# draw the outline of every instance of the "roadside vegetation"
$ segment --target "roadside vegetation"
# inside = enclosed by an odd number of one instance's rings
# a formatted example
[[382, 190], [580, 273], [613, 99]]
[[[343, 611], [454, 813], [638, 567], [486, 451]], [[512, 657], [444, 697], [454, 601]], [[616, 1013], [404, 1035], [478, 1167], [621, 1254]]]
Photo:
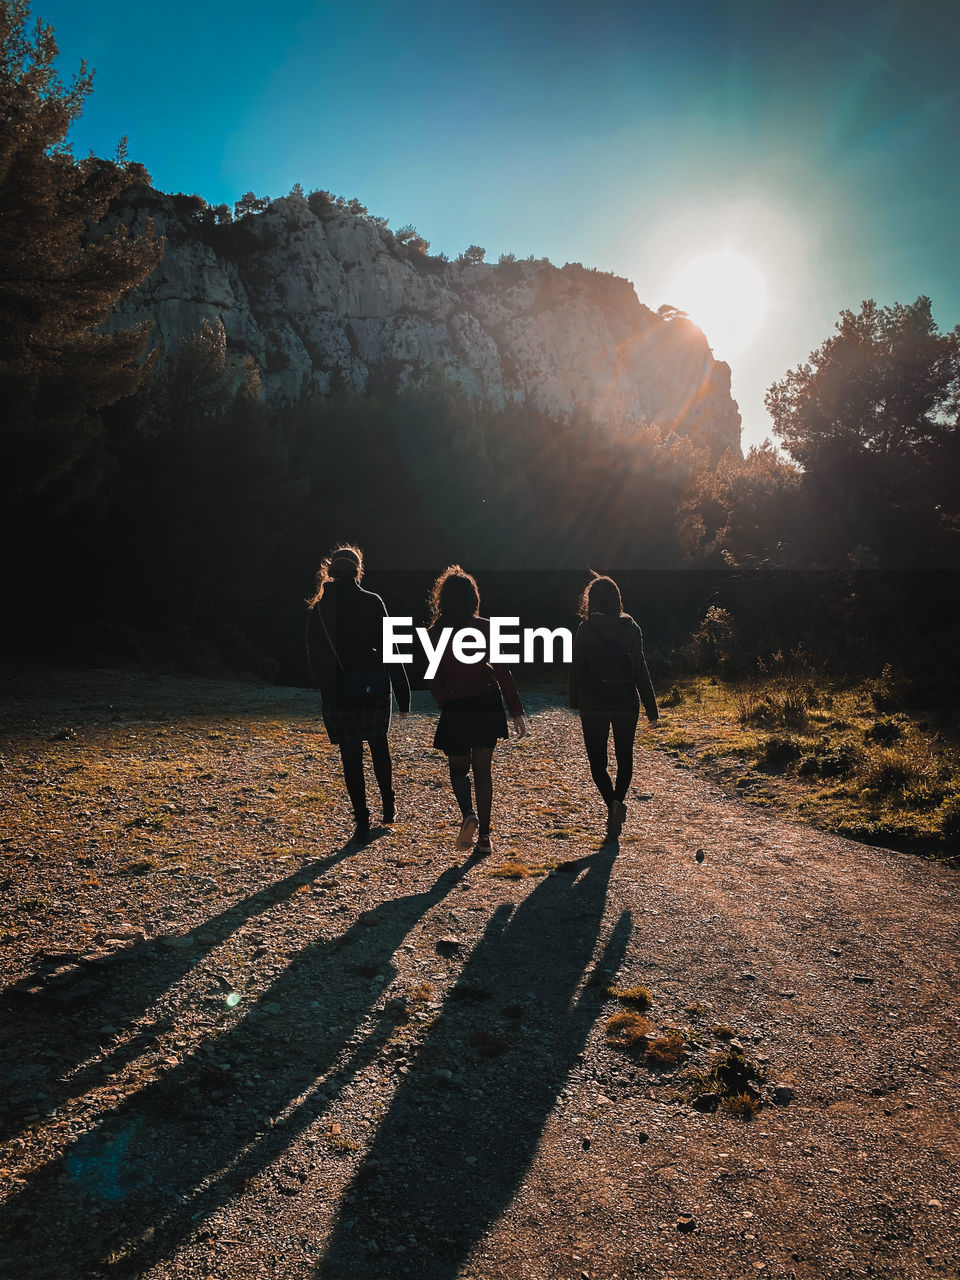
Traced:
[[877, 678], [845, 681], [817, 673], [798, 656], [777, 655], [750, 677], [689, 676], [678, 679], [663, 696], [664, 716], [652, 735], [651, 744], [682, 761], [709, 766], [751, 803], [773, 806], [826, 829], [860, 840], [914, 849], [960, 866], [960, 741], [952, 717], [943, 706], [918, 706], [907, 683], [887, 666]]

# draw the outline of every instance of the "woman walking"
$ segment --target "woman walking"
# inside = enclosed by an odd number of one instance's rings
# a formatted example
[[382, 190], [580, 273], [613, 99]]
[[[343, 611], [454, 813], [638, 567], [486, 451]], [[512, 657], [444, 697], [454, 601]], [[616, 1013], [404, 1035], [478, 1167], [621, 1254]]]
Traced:
[[393, 824], [396, 812], [391, 760], [387, 738], [391, 717], [391, 687], [403, 716], [410, 709], [410, 686], [403, 664], [384, 665], [382, 655], [382, 620], [387, 611], [382, 598], [360, 587], [363, 571], [363, 554], [355, 546], [341, 545], [335, 548], [317, 570], [317, 591], [309, 601], [306, 638], [308, 663], [315, 683], [320, 688], [323, 722], [331, 743], [339, 747], [345, 783], [355, 818], [354, 842], [365, 843], [370, 837], [370, 812], [367, 806], [362, 747], [367, 742], [382, 803], [383, 824]]
[[[617, 839], [627, 815], [625, 797], [633, 775], [633, 752], [641, 700], [649, 722], [656, 723], [659, 714], [654, 692], [646, 664], [641, 630], [631, 616], [623, 612], [620, 589], [612, 578], [595, 574], [581, 595], [578, 611], [582, 621], [575, 637], [569, 685], [570, 706], [579, 710], [585, 747], [594, 783], [607, 806], [607, 839]], [[616, 762], [616, 781], [612, 783], [608, 770], [608, 740], [612, 729]]]
[[[448, 567], [435, 581], [429, 597], [432, 619], [429, 635], [435, 645], [444, 628], [451, 628], [455, 634], [466, 628], [474, 629], [481, 645], [479, 662], [462, 663], [453, 652], [453, 636], [447, 646], [429, 688], [441, 710], [433, 745], [447, 754], [451, 784], [461, 813], [462, 822], [455, 846], [464, 851], [476, 840], [475, 853], [487, 856], [491, 851], [492, 759], [497, 740], [509, 738], [503, 703], [505, 698], [517, 738], [522, 738], [527, 732], [524, 710], [512, 674], [507, 667], [489, 662], [489, 621], [479, 616], [480, 598], [475, 579], [458, 565]], [[471, 770], [476, 804], [471, 797]]]

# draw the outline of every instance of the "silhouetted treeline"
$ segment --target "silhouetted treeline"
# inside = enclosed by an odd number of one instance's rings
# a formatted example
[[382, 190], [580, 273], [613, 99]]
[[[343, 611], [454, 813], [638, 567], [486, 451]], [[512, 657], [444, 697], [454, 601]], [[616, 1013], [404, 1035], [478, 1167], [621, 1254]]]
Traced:
[[560, 423], [527, 408], [488, 409], [443, 383], [388, 399], [340, 394], [288, 408], [265, 405], [254, 368], [230, 362], [221, 331], [207, 328], [150, 373], [140, 392], [104, 413], [109, 467], [95, 492], [61, 512], [23, 557], [13, 647], [60, 661], [134, 662], [174, 669], [247, 672], [295, 682], [306, 679], [302, 663], [303, 603], [321, 556], [337, 538], [357, 539], [368, 553], [370, 585], [384, 593], [392, 609], [422, 619], [428, 582], [446, 563], [458, 559], [480, 574], [487, 610], [521, 616], [524, 623], [573, 624], [573, 605], [587, 565], [619, 574], [628, 605], [644, 623], [655, 665], [747, 670], [759, 655], [799, 644], [823, 662], [862, 666], [945, 650], [957, 636], [956, 525], [946, 516], [939, 491], [901, 485], [896, 501], [877, 484], [875, 468], [810, 466], [804, 473], [768, 446], [713, 466], [688, 442], [645, 426], [613, 435], [586, 421]]

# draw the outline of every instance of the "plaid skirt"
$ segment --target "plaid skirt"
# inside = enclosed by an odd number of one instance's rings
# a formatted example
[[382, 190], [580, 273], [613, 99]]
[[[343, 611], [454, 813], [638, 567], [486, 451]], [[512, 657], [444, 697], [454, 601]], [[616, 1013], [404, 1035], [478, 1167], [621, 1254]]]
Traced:
[[347, 741], [365, 740], [386, 736], [390, 728], [392, 703], [390, 696], [359, 705], [322, 706], [323, 723], [331, 744], [337, 745]]

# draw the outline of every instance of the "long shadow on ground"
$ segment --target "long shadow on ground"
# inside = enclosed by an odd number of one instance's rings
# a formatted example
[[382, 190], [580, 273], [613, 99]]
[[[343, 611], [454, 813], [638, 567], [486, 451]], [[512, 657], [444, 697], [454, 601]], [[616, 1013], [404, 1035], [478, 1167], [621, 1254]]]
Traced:
[[[10, 1243], [6, 1263], [0, 1250], [0, 1273], [24, 1280], [63, 1280], [94, 1275], [137, 1276], [171, 1252], [198, 1220], [231, 1199], [327, 1108], [339, 1089], [376, 1055], [394, 1024], [383, 1020], [321, 1091], [315, 1084], [337, 1062], [345, 1046], [396, 973], [390, 957], [421, 917], [456, 885], [471, 865], [446, 870], [428, 890], [383, 903], [340, 937], [318, 942], [302, 950], [241, 1022], [126, 1101], [55, 1160], [40, 1169], [7, 1206], [5, 1215]], [[291, 1120], [280, 1129], [271, 1128], [271, 1119], [299, 1099]]]
[[[418, 1280], [447, 1280], [457, 1275], [468, 1255], [516, 1194], [535, 1153], [547, 1119], [601, 1009], [601, 987], [583, 984], [598, 939], [616, 846], [606, 846], [598, 853], [571, 865], [572, 874], [547, 877], [516, 909], [506, 904], [494, 914], [377, 1133], [368, 1158], [345, 1197], [318, 1271], [318, 1280], [380, 1280], [413, 1275]], [[629, 914], [624, 912], [607, 941], [597, 968], [614, 972], [621, 962], [632, 929]]]
[[[150, 1006], [235, 931], [325, 873], [356, 848], [347, 845], [298, 869], [295, 873], [235, 903], [231, 908], [195, 927], [186, 946], [169, 948], [161, 938], [143, 942], [86, 963], [80, 958], [62, 973], [53, 973], [43, 964], [24, 979], [0, 991], [0, 1004], [6, 1024], [0, 1058], [0, 1141], [22, 1130], [27, 1115], [48, 1115], [66, 1101], [103, 1082], [106, 1071], [116, 1072], [141, 1055], [170, 1024], [161, 1020], [105, 1054], [100, 1054], [104, 1023], [121, 1028], [135, 1022]], [[94, 1058], [94, 1063], [78, 1069], [78, 1065]]]

